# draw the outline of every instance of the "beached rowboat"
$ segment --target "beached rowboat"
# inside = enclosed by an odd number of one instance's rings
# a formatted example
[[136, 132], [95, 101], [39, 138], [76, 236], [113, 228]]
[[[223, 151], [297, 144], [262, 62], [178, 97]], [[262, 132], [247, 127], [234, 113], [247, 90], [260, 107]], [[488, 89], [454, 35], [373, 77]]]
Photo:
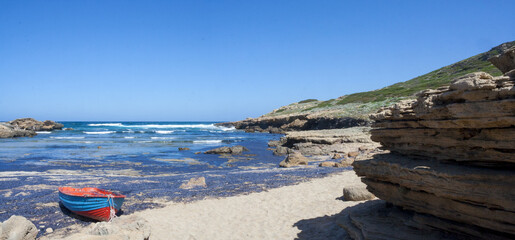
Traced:
[[59, 187], [59, 197], [63, 205], [71, 211], [79, 215], [94, 219], [100, 221], [108, 221], [115, 216], [116, 212], [120, 211], [122, 205], [125, 197], [124, 195], [118, 194], [108, 191], [96, 188], [81, 188]]

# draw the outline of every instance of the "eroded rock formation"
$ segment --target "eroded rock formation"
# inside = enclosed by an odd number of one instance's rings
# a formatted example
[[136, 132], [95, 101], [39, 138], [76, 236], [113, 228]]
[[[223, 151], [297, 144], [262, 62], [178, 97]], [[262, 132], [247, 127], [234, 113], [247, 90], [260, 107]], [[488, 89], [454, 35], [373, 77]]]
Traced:
[[32, 118], [21, 118], [23, 119], [18, 119], [8, 122], [10, 124], [14, 126], [18, 126], [19, 128], [27, 130], [40, 131], [49, 131], [57, 129], [61, 129], [63, 128], [63, 124], [54, 122], [55, 121], [47, 120], [43, 122], [39, 121], [38, 121]]
[[4, 123], [0, 123], [0, 138], [4, 138], [23, 137], [31, 137], [35, 135], [36, 135], [35, 131], [27, 130], [16, 127], [9, 124]]
[[0, 138], [26, 137], [29, 137], [37, 135], [35, 131], [49, 131], [57, 129], [62, 129], [64, 124], [54, 122], [54, 121], [47, 120], [43, 122], [30, 118], [21, 118], [23, 119], [18, 119], [8, 122], [0, 123]]
[[355, 127], [353, 128], [327, 130], [317, 130], [303, 131], [287, 132], [285, 136], [278, 142], [273, 142], [269, 145], [278, 147], [274, 151], [276, 155], [284, 155], [290, 152], [298, 151], [305, 155], [311, 156], [320, 155], [329, 155], [333, 156], [337, 153], [344, 156], [351, 152], [359, 152], [361, 147], [362, 151], [374, 149], [380, 145], [370, 139], [369, 127]]
[[[360, 176], [370, 192], [379, 198], [401, 208], [393, 210], [385, 210], [385, 204], [373, 205], [374, 213], [359, 208], [353, 215], [351, 208], [342, 223], [355, 239], [380, 237], [382, 233], [376, 231], [377, 223], [383, 219], [385, 226], [393, 222], [414, 227], [423, 231], [438, 229], [444, 232], [436, 234], [430, 233], [426, 236], [458, 238], [499, 239], [515, 239], [515, 155], [515, 77], [511, 73], [515, 67], [514, 57], [515, 49], [512, 48], [500, 56], [496, 56], [492, 62], [506, 74], [500, 77], [494, 77], [482, 72], [469, 74], [454, 80], [450, 86], [421, 92], [416, 100], [403, 101], [392, 107], [383, 109], [372, 117], [375, 121], [371, 131], [372, 139], [381, 143], [384, 148], [392, 153], [377, 154], [371, 159], [353, 162], [354, 170]], [[416, 236], [417, 232], [405, 232], [408, 239]], [[407, 217], [396, 219], [404, 213]], [[383, 215], [377, 213], [383, 211]]]

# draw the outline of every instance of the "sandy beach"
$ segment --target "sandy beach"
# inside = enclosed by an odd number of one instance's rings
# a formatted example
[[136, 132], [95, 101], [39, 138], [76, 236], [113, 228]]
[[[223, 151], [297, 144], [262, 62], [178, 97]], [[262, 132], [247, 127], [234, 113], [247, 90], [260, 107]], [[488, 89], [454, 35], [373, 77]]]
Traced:
[[[334, 220], [331, 216], [341, 212], [344, 208], [360, 203], [340, 200], [343, 187], [354, 186], [362, 183], [353, 171], [346, 171], [323, 178], [315, 179], [295, 185], [278, 188], [263, 192], [224, 198], [207, 199], [189, 203], [168, 203], [164, 208], [144, 210], [129, 216], [123, 216], [119, 218], [140, 217], [148, 221], [151, 228], [150, 239], [310, 239], [343, 239], [348, 238], [346, 232], [335, 224]], [[85, 228], [78, 227], [75, 233], [64, 237], [62, 232], [57, 231], [52, 235], [47, 235], [44, 239], [112, 239], [117, 237], [109, 236], [94, 236], [89, 234], [93, 225]]]

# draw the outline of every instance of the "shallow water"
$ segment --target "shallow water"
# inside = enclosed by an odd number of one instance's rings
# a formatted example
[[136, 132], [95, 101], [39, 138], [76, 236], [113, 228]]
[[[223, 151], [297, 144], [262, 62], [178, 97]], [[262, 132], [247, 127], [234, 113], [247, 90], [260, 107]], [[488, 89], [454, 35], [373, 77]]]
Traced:
[[[74, 130], [43, 132], [32, 138], [0, 139], [0, 222], [15, 214], [24, 216], [35, 222], [38, 228], [60, 228], [76, 223], [88, 223], [84, 219], [73, 216], [59, 206], [57, 186], [88, 187], [97, 187], [116, 191], [128, 196], [122, 208], [125, 215], [146, 208], [158, 206], [164, 201], [190, 201], [210, 197], [222, 197], [251, 192], [258, 192], [268, 189], [296, 183], [343, 170], [334, 168], [320, 168], [313, 166], [283, 169], [276, 166], [284, 157], [274, 156], [267, 148], [267, 141], [278, 140], [281, 135], [260, 133], [247, 133], [229, 128], [213, 126], [213, 122], [63, 122], [66, 128], [73, 128]], [[241, 155], [233, 156], [225, 156], [195, 153], [218, 147], [232, 145], [242, 145], [251, 150]], [[178, 187], [191, 178], [201, 176], [206, 178], [207, 187], [185, 190]], [[186, 151], [179, 151], [178, 147], [186, 147], [191, 149]]]

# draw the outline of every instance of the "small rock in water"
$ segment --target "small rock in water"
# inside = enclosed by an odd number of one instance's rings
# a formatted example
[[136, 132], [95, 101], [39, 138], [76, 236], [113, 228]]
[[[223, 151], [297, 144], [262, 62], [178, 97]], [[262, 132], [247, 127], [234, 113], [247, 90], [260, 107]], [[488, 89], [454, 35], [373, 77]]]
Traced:
[[332, 157], [332, 159], [339, 159], [343, 157], [339, 154], [339, 153], [335, 153]]
[[288, 149], [287, 147], [277, 146], [275, 150], [274, 151], [274, 155], [281, 156], [288, 154]]
[[277, 140], [272, 140], [268, 142], [268, 147], [276, 147], [280, 145], [281, 145], [281, 141]]
[[190, 148], [186, 147], [179, 147], [178, 149], [179, 151], [183, 151], [190, 150]]
[[201, 152], [196, 152], [193, 154], [197, 154], [195, 155], [201, 154]]
[[332, 162], [326, 161], [327, 162], [323, 162], [319, 164], [319, 167], [337, 167], [337, 163], [336, 162]]
[[209, 150], [203, 153], [208, 154], [233, 154], [235, 155], [240, 154], [243, 152], [249, 151], [248, 149], [242, 146], [238, 145], [237, 146], [229, 147], [226, 146], [214, 149]]
[[200, 177], [196, 178], [192, 178], [186, 183], [180, 184], [182, 185], [178, 188], [185, 189], [189, 189], [197, 187], [207, 187], [205, 180], [205, 177]]
[[345, 158], [347, 159], [342, 159], [344, 160], [340, 161], [339, 165], [340, 163], [340, 167], [347, 167], [351, 166], [354, 161], [354, 159], [350, 158]]
[[288, 156], [281, 162], [279, 163], [280, 167], [289, 167], [301, 165], [307, 165], [309, 161], [308, 159], [299, 152], [295, 152], [288, 154]]
[[103, 147], [99, 146], [98, 145], [97, 149], [101, 149]]
[[53, 229], [51, 228], [47, 228], [46, 231], [46, 233], [52, 233], [53, 231]]

